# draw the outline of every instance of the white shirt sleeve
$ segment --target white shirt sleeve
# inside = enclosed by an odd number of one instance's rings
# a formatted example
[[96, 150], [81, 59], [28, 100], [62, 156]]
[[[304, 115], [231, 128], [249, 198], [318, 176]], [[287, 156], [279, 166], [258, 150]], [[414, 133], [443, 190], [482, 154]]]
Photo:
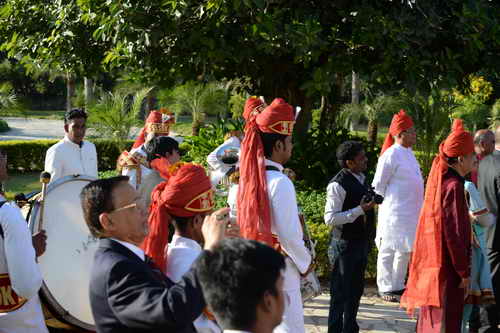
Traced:
[[129, 178], [129, 182], [134, 188], [135, 189], [137, 188], [136, 181], [136, 169], [134, 168], [130, 168], [124, 167], [122, 170], [122, 175], [124, 176], [128, 176]]
[[327, 188], [327, 192], [325, 210], [324, 219], [326, 224], [330, 226], [335, 225], [340, 225], [354, 222], [359, 216], [364, 215], [364, 211], [360, 206], [344, 211], [342, 209], [346, 194], [346, 192], [340, 184], [336, 182], [331, 182]]
[[62, 177], [63, 173], [63, 164], [57, 153], [57, 148], [56, 150], [54, 146], [50, 148], [49, 148], [46, 154], [45, 163], [45, 171], [49, 172], [51, 175], [51, 182]]
[[224, 142], [223, 144], [218, 147], [207, 156], [207, 162], [209, 165], [213, 170], [217, 170], [222, 164], [222, 162], [217, 159], [217, 153], [221, 146], [225, 144]]
[[281, 246], [295, 264], [301, 273], [305, 273], [310, 265], [312, 259], [309, 252], [305, 246], [303, 238], [303, 233], [298, 213], [295, 190], [291, 181], [284, 177], [276, 181], [278, 182], [272, 191], [271, 196], [272, 215], [273, 217], [277, 235]]
[[92, 165], [92, 171], [91, 175], [96, 177], [97, 179], [98, 177], [98, 166], [97, 153], [96, 148], [94, 144], [92, 144], [91, 151], [92, 159], [91, 157]]
[[13, 290], [20, 296], [29, 299], [36, 295], [42, 284], [42, 277], [38, 266], [35, 260], [35, 251], [32, 244], [32, 237], [26, 222], [23, 218], [18, 208], [14, 207], [9, 204], [5, 204], [1, 209], [0, 217], [0, 221], [4, 234], [4, 245], [9, 274]]
[[392, 177], [396, 171], [397, 166], [391, 157], [393, 157], [383, 154], [379, 159], [376, 170], [372, 184], [374, 188], [375, 192], [383, 196], [385, 196], [386, 189], [389, 182]]

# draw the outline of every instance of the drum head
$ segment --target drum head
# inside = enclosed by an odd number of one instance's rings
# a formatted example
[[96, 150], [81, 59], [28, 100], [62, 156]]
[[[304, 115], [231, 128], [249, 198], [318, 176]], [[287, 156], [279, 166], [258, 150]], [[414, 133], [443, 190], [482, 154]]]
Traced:
[[84, 220], [79, 196], [83, 187], [94, 179], [86, 176], [68, 176], [58, 180], [48, 186], [45, 202], [42, 227], [40, 223], [40, 202], [35, 205], [30, 217], [30, 227], [33, 234], [43, 228], [47, 234], [47, 241], [46, 252], [38, 260], [44, 282], [41, 294], [54, 316], [67, 323], [88, 330], [95, 330], [94, 321], [91, 310], [89, 296], [89, 285], [91, 268], [98, 241], [92, 237]]

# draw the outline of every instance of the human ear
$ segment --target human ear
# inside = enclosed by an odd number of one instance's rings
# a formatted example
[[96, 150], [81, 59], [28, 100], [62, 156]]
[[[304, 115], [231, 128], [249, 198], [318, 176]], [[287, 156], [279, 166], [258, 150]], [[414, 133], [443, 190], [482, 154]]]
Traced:
[[115, 225], [111, 219], [108, 213], [101, 213], [99, 216], [99, 221], [103, 229], [107, 231], [116, 229], [115, 228]]
[[69, 130], [69, 125], [68, 124], [64, 124], [64, 129], [67, 134]]

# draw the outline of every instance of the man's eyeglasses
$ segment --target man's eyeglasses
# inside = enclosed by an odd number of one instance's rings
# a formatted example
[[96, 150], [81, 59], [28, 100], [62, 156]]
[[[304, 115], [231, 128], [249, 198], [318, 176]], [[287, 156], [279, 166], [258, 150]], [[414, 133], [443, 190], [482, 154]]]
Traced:
[[142, 210], [144, 210], [145, 206], [144, 202], [141, 201], [143, 200], [139, 200], [127, 205], [117, 208], [109, 212], [109, 214], [132, 208], [136, 208]]

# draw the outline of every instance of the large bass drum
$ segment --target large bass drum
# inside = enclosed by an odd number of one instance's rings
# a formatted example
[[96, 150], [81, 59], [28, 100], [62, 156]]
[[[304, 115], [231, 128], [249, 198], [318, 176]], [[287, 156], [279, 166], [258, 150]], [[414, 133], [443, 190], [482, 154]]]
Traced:
[[47, 232], [47, 244], [45, 252], [38, 260], [44, 282], [40, 294], [47, 325], [55, 328], [70, 329], [78, 331], [86, 330], [95, 331], [95, 324], [91, 310], [89, 296], [89, 286], [91, 267], [97, 246], [97, 240], [90, 233], [83, 217], [83, 213], [80, 202], [80, 193], [83, 187], [95, 178], [88, 176], [67, 176], [49, 184], [47, 189], [44, 206], [43, 226], [40, 226], [40, 202], [35, 202], [29, 215], [29, 224], [32, 234], [43, 228]]

